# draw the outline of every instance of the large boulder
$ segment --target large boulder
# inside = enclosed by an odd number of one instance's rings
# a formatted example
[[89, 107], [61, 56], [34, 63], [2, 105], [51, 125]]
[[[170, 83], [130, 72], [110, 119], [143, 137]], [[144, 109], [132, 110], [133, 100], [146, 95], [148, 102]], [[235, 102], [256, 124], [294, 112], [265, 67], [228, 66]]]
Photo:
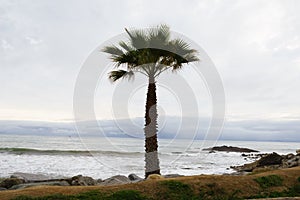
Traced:
[[128, 177], [130, 181], [134, 181], [134, 182], [143, 180], [143, 179], [135, 174], [131, 173], [133, 174], [129, 174]]
[[106, 179], [102, 182], [101, 181], [100, 185], [117, 185], [131, 183], [130, 179], [128, 177], [121, 175], [118, 175], [114, 176], [110, 178]]
[[261, 167], [273, 165], [281, 165], [282, 163], [283, 157], [274, 152], [272, 153], [267, 155], [263, 157], [259, 160], [258, 161], [257, 167]]
[[87, 176], [78, 175], [73, 177], [72, 176], [71, 180], [69, 180], [70, 185], [75, 186], [85, 186], [96, 185], [97, 183], [97, 181], [92, 178]]
[[255, 162], [242, 165], [243, 166], [233, 166], [229, 167], [239, 172], [251, 172], [257, 167], [257, 163], [258, 163], [256, 160]]
[[295, 155], [291, 153], [289, 154], [288, 154], [285, 156], [283, 157], [286, 159], [293, 159], [291, 158], [295, 157]]
[[11, 178], [15, 178], [22, 179], [26, 182], [42, 182], [44, 181], [53, 179], [53, 177], [48, 176], [41, 174], [36, 174], [26, 173], [16, 172], [11, 175]]
[[17, 185], [21, 184], [25, 182], [23, 179], [15, 178], [6, 178], [8, 179], [4, 179], [0, 184], [0, 187], [9, 189], [10, 188], [15, 185]]

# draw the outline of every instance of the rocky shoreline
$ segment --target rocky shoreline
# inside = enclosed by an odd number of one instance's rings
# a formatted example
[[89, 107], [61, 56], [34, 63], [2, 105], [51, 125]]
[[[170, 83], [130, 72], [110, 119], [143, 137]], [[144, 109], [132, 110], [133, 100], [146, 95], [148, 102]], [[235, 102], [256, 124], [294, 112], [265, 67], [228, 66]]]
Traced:
[[[92, 177], [80, 175], [74, 176], [70, 178], [54, 178], [48, 177], [44, 175], [25, 173], [15, 172], [8, 178], [3, 179], [0, 184], [0, 191], [22, 189], [30, 187], [43, 185], [54, 186], [97, 186], [95, 185], [101, 186], [118, 185], [125, 184], [141, 182], [146, 180], [134, 174], [130, 174], [127, 176], [121, 175], [117, 175], [103, 180], [101, 179], [93, 179]], [[171, 178], [181, 177], [183, 175], [175, 174], [169, 174], [162, 176], [154, 174], [156, 175], [149, 176], [148, 179], [152, 179]]]
[[[251, 163], [245, 164], [241, 166], [232, 166], [230, 167], [240, 173], [259, 172], [271, 170], [288, 168], [300, 166], [300, 150], [296, 150], [296, 154], [289, 153], [291, 154], [284, 155], [280, 155], [275, 152], [268, 154], [259, 154], [260, 158], [257, 160]], [[241, 155], [245, 157], [249, 156], [246, 154]], [[250, 157], [254, 155], [250, 155], [249, 154]]]

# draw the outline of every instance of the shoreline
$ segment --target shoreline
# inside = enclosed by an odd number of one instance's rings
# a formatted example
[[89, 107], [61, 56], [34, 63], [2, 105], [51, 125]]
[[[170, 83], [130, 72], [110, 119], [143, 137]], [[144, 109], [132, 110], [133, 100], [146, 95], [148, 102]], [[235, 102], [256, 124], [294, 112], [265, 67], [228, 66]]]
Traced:
[[[224, 194], [227, 199], [233, 199], [293, 196], [300, 196], [300, 150], [296, 150], [296, 154], [280, 155], [276, 153], [263, 154], [244, 153], [240, 152], [242, 157], [249, 158], [250, 163], [238, 166], [231, 166], [236, 172], [219, 175], [212, 174], [190, 175], [186, 176], [178, 174], [152, 175], [145, 179], [134, 174], [125, 175], [116, 175], [103, 180], [81, 175], [70, 177], [55, 178], [41, 174], [33, 174], [17, 172], [12, 174], [9, 178], [0, 178], [0, 200], [8, 200], [19, 196], [26, 195], [26, 200], [35, 200], [35, 197], [42, 196], [53, 200], [52, 196], [54, 195], [56, 199], [90, 199], [90, 196], [96, 196], [100, 199], [112, 200], [114, 195], [128, 195], [125, 197], [115, 199], [125, 199], [132, 196], [137, 196], [141, 199], [153, 200], [154, 199], [188, 199], [192, 198], [197, 199], [199, 195], [204, 195], [199, 199], [219, 199], [219, 192], [223, 200]], [[217, 153], [212, 151], [213, 154]]]
[[[92, 185], [113, 185], [129, 183], [134, 182], [144, 181], [144, 178], [132, 173], [127, 176], [119, 174], [103, 179], [87, 176], [79, 175], [72, 176], [54, 175], [51, 176], [40, 173], [32, 174], [34, 173], [28, 173], [16, 172], [7, 177], [0, 177], [0, 190], [11, 189], [17, 189], [34, 186], [39, 184], [42, 185], [57, 185], [68, 186], [81, 185], [85, 186]], [[238, 147], [228, 146], [222, 145], [224, 146], [216, 146], [202, 150], [205, 151], [209, 151], [210, 154], [214, 154], [217, 152], [232, 152], [241, 153], [241, 156], [246, 160], [253, 161], [242, 165], [232, 166], [228, 166], [227, 170], [231, 169], [232, 171], [229, 173], [217, 174], [220, 175], [228, 175], [226, 176], [243, 175], [253, 173], [268, 171], [278, 169], [289, 168], [293, 167], [300, 166], [300, 150], [296, 150], [296, 155], [290, 153], [286, 155], [280, 155], [274, 152], [269, 154], [261, 153], [256, 150]], [[186, 175], [174, 173], [175, 174], [168, 174], [156, 175], [162, 178], [172, 178], [194, 176], [200, 175], [199, 174], [191, 175]], [[13, 182], [10, 183], [10, 179], [18, 179], [15, 183]], [[218, 175], [216, 174], [201, 174], [202, 175]], [[5, 184], [4, 181], [9, 182], [8, 184]]]
[[[133, 173], [129, 174], [128, 176], [122, 175], [115, 175], [105, 179], [96, 179], [89, 176], [77, 175], [71, 177], [59, 176], [49, 176], [41, 174], [24, 173], [20, 172], [16, 172], [9, 176], [11, 177], [4, 178], [0, 178], [0, 191], [11, 189], [15, 190], [20, 189], [37, 186], [43, 185], [62, 186], [90, 186], [101, 185], [99, 186], [117, 185], [131, 183], [141, 182], [153, 177], [159, 179], [167, 178], [188, 177], [180, 174], [168, 174], [162, 175], [154, 174], [145, 179]], [[241, 156], [247, 158], [251, 160], [252, 158], [252, 163], [247, 163], [243, 165], [231, 166], [227, 169], [235, 170], [235, 172], [227, 173], [223, 173], [222, 175], [230, 176], [243, 175], [251, 173], [263, 172], [278, 169], [289, 168], [293, 167], [300, 166], [300, 150], [296, 150], [296, 155], [291, 153], [287, 155], [280, 155], [274, 152], [270, 154], [261, 154], [257, 151], [252, 149], [243, 148], [228, 146], [216, 146], [203, 150], [209, 151], [214, 154], [217, 151], [230, 151], [242, 153]], [[247, 154], [242, 152], [247, 152]], [[210, 174], [213, 176], [214, 174]]]

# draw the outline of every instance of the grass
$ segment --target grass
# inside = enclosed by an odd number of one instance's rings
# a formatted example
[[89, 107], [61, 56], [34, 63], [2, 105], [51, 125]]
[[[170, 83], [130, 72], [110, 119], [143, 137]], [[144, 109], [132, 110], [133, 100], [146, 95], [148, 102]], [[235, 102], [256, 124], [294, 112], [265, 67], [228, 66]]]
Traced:
[[160, 194], [157, 196], [159, 196], [163, 199], [172, 199], [176, 200], [195, 199], [195, 196], [193, 191], [190, 186], [190, 185], [180, 182], [180, 181], [171, 180], [169, 181], [164, 181], [160, 182], [161, 188]]
[[283, 180], [280, 176], [276, 175], [271, 175], [267, 176], [264, 176], [253, 179], [260, 185], [261, 188], [267, 188], [277, 186], [282, 186]]
[[132, 190], [123, 190], [110, 194], [102, 193], [99, 191], [91, 191], [74, 195], [66, 195], [58, 194], [50, 195], [42, 197], [38, 197], [20, 196], [13, 199], [14, 200], [146, 200], [147, 198], [140, 194], [140, 192]]
[[169, 180], [171, 181], [163, 181], [159, 183], [160, 190], [157, 193], [154, 199], [141, 194], [139, 191], [131, 190], [123, 190], [115, 192], [110, 194], [106, 193], [102, 193], [99, 191], [91, 191], [74, 195], [66, 195], [58, 194], [50, 195], [42, 197], [38, 197], [20, 196], [13, 199], [14, 200], [152, 200], [156, 199], [167, 200], [200, 200], [204, 199], [211, 200], [239, 200], [242, 198], [235, 197], [235, 194], [226, 194], [226, 192], [214, 184], [209, 184], [206, 186], [210, 189], [204, 191], [204, 190], [198, 194], [194, 192], [190, 185], [183, 183], [179, 181]]
[[113, 195], [108, 196], [108, 200], [141, 200], [148, 199], [148, 198], [140, 194], [140, 192], [132, 190], [122, 190], [124, 191], [119, 191], [112, 194]]
[[286, 197], [299, 197], [300, 195], [300, 184], [298, 184], [286, 190], [280, 192], [278, 191], [262, 191], [260, 194], [251, 196], [248, 198], [269, 198]]
[[300, 177], [297, 178], [297, 183], [295, 184], [291, 187], [282, 191], [271, 191], [266, 189], [271, 187], [278, 186], [282, 186], [282, 181], [284, 180], [280, 177], [275, 175], [271, 175], [273, 176], [261, 177], [257, 178], [256, 181], [258, 181], [258, 182], [263, 189], [258, 195], [251, 196], [251, 198], [268, 198], [287, 197], [295, 197], [300, 196]]
[[240, 200], [241, 198], [236, 195], [241, 191], [237, 190], [233, 191], [235, 192], [230, 192], [226, 191], [223, 187], [215, 183], [208, 183], [210, 184], [206, 184], [203, 188], [202, 186], [199, 191], [198, 199], [217, 200]]

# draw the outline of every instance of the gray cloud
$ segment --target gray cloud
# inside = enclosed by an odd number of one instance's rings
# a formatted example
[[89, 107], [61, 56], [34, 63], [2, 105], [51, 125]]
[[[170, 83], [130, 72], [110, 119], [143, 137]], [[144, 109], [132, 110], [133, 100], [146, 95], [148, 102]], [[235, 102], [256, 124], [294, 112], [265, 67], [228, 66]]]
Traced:
[[[27, 135], [42, 135], [65, 136], [78, 136], [78, 134], [82, 137], [94, 136], [103, 137], [135, 137], [142, 138], [144, 137], [143, 128], [143, 118], [136, 118], [134, 119], [129, 119], [134, 123], [128, 123], [127, 119], [119, 120], [102, 120], [98, 121], [98, 126], [92, 126], [93, 123], [87, 121], [83, 122], [79, 122], [79, 126], [84, 127], [79, 134], [77, 131], [74, 123], [43, 122], [31, 121], [0, 121], [0, 134]], [[265, 141], [275, 141], [296, 142], [300, 142], [300, 120], [283, 120], [279, 122], [275, 120], [261, 120], [257, 121], [253, 120], [244, 120], [240, 121], [227, 121], [219, 139], [222, 140], [242, 140]], [[189, 128], [191, 127], [189, 123], [183, 125], [179, 122], [183, 120], [178, 117], [166, 117], [164, 122], [159, 122], [159, 138], [167, 138], [171, 139], [175, 138], [182, 139], [204, 139], [209, 126], [210, 118], [199, 118], [199, 127], [195, 133]], [[191, 118], [187, 118], [186, 121], [193, 121]]]

